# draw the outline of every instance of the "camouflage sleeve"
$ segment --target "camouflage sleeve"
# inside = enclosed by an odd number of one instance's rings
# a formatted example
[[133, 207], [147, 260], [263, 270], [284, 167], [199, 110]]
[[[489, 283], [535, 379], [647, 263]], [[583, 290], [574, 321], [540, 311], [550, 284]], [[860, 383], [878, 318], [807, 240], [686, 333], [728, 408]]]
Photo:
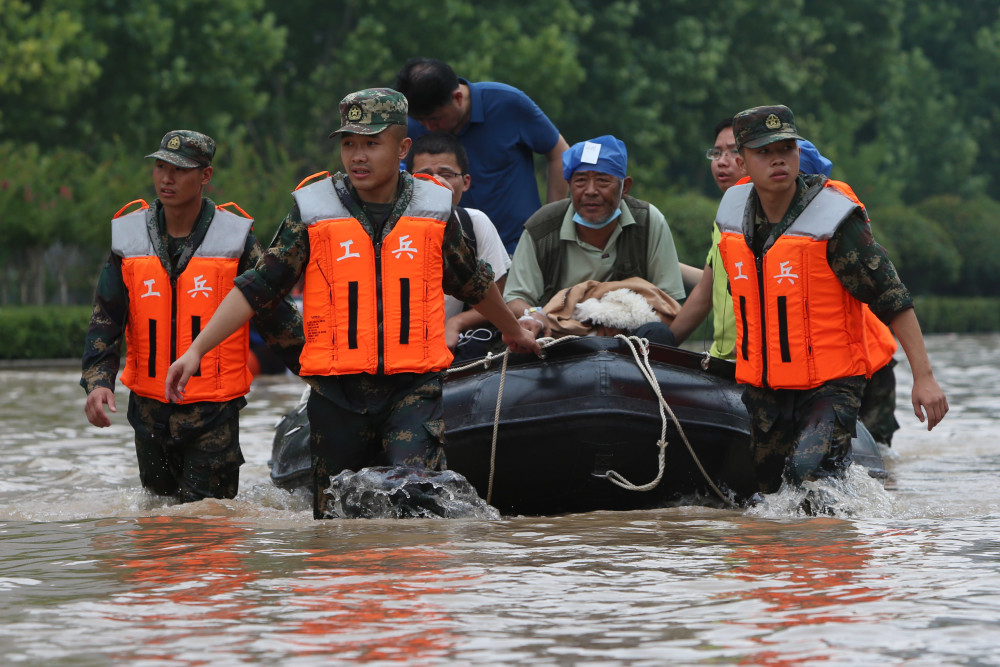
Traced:
[[111, 252], [98, 279], [91, 319], [86, 337], [82, 362], [82, 375], [80, 383], [89, 395], [96, 387], [106, 387], [114, 391], [116, 376], [120, 366], [121, 351], [128, 311], [128, 292], [123, 280], [121, 270], [121, 258]]
[[914, 307], [911, 294], [901, 281], [885, 250], [875, 242], [870, 227], [860, 213], [856, 213], [843, 223], [830, 240], [826, 251], [829, 265], [846, 290], [857, 299], [869, 305], [873, 313], [887, 325], [898, 312]]
[[[290, 296], [286, 295], [273, 305], [256, 311], [252, 323], [266, 344], [291, 371], [298, 374], [299, 368], [299, 359], [304, 343], [301, 314]], [[239, 269], [241, 275], [256, 266], [264, 254], [263, 249], [252, 232], [248, 237], [244, 253], [240, 260]]]
[[242, 292], [253, 309], [258, 312], [277, 307], [278, 302], [288, 295], [298, 281], [304, 270], [309, 258], [309, 244], [307, 227], [301, 221], [298, 207], [294, 206], [282, 222], [269, 248], [262, 253], [255, 265], [238, 276], [235, 281], [235, 287]]
[[447, 224], [442, 245], [442, 251], [444, 264], [443, 279], [443, 286], [445, 293], [455, 297], [471, 305], [479, 303], [485, 296], [493, 280], [494, 273], [489, 264], [476, 258], [475, 252], [467, 244], [457, 215], [453, 212]]

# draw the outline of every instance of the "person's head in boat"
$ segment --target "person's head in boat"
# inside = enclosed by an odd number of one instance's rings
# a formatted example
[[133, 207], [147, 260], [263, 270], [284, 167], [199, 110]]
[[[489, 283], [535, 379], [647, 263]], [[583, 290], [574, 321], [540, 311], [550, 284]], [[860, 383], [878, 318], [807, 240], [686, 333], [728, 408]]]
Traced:
[[713, 146], [706, 151], [706, 156], [711, 162], [711, 170], [713, 178], [723, 193], [747, 175], [744, 170], [737, 162], [738, 155], [733, 130], [733, 118], [729, 117], [720, 121], [715, 128], [715, 141]]
[[575, 211], [574, 220], [578, 229], [601, 230], [610, 229], [621, 213], [620, 202], [631, 188], [632, 178], [627, 175], [627, 150], [624, 142], [609, 134], [572, 145], [562, 156], [564, 177], [569, 183], [571, 200]]
[[471, 184], [471, 178], [467, 153], [458, 138], [454, 135], [442, 132], [437, 132], [420, 136], [414, 140], [406, 160], [407, 170], [414, 174], [433, 175], [451, 188], [453, 192], [452, 205], [457, 207], [463, 193], [468, 190]]

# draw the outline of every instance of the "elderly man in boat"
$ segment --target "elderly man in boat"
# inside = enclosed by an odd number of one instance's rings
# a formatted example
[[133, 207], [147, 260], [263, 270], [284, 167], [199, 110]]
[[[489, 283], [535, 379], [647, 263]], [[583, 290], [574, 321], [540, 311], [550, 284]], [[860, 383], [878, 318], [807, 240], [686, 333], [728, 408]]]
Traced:
[[674, 344], [669, 325], [686, 293], [673, 239], [665, 217], [654, 205], [629, 195], [633, 179], [627, 175], [627, 150], [624, 143], [610, 134], [575, 144], [563, 154], [563, 177], [569, 182], [570, 198], [545, 205], [529, 218], [515, 252], [503, 297], [513, 312], [539, 336], [634, 334], [658, 343]]

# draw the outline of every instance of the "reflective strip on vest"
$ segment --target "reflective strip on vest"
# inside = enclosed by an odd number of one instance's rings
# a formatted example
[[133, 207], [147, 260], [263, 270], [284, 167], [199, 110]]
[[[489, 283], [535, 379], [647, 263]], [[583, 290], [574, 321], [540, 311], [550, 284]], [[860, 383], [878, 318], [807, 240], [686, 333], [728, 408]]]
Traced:
[[[204, 238], [174, 285], [156, 253], [155, 245], [149, 235], [147, 220], [154, 214], [152, 209], [135, 211], [112, 221], [112, 250], [122, 258], [122, 277], [129, 294], [129, 313], [126, 328], [127, 354], [121, 382], [138, 394], [163, 401], [166, 371], [172, 361], [171, 348], [182, 355], [211, 318], [221, 301], [232, 288], [238, 265], [253, 221], [218, 208]], [[198, 373], [187, 383], [183, 404], [201, 401], [222, 402], [246, 395], [252, 379], [247, 363], [249, 356], [249, 325], [244, 325], [203, 357]]]
[[[756, 259], [743, 234], [744, 213], [751, 188], [736, 185], [724, 195], [717, 221], [722, 232], [720, 248], [729, 278], [737, 324], [737, 381], [755, 385], [789, 389], [808, 389], [840, 377], [871, 374], [866, 340], [863, 305], [845, 290], [828, 264], [826, 250], [829, 238], [857, 206], [838, 191], [824, 188], [765, 253], [760, 274], [756, 270]], [[741, 187], [732, 198], [728, 194]]]
[[405, 211], [377, 248], [361, 223], [347, 210], [333, 186], [331, 177], [296, 190], [293, 194], [309, 233], [310, 259], [305, 271], [303, 294], [303, 322], [306, 341], [301, 357], [301, 376], [422, 372], [445, 369], [453, 358], [445, 342], [442, 243], [452, 207], [450, 190], [434, 183], [415, 180], [413, 195]]

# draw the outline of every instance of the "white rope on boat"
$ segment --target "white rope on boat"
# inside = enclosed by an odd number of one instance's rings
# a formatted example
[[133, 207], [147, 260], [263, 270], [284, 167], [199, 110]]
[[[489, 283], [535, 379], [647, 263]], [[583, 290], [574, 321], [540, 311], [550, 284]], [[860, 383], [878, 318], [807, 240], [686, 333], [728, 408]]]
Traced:
[[[680, 431], [679, 423], [663, 397], [648, 358], [648, 339], [618, 334], [614, 336], [624, 341], [631, 351], [639, 369], [650, 385], [657, 397], [661, 419], [661, 433], [657, 445], [659, 449], [658, 458], [658, 473], [652, 481], [643, 485], [635, 485], [615, 470], [606, 470], [606, 476], [608, 480], [622, 488], [634, 491], [648, 491], [656, 487], [662, 479], [665, 467], [666, 432], [667, 424], [665, 408], [669, 413]], [[642, 351], [642, 358], [640, 358], [638, 350]]]
[[[648, 356], [649, 352], [649, 340], [640, 337], [618, 334], [614, 336], [624, 341], [628, 346], [641, 372], [649, 384], [657, 398], [661, 419], [661, 433], [657, 445], [659, 449], [658, 458], [658, 473], [650, 483], [636, 486], [615, 470], [608, 470], [605, 474], [608, 480], [624, 489], [640, 492], [654, 489], [661, 482], [665, 469], [665, 459], [667, 419], [665, 414], [669, 414], [678, 432], [705, 480], [718, 497], [728, 504], [732, 505], [731, 499], [721, 492], [706, 472], [688, 439], [678, 419], [662, 395]], [[454, 373], [478, 366], [489, 369], [494, 359], [503, 358], [494, 421], [491, 447], [489, 480], [486, 500], [487, 504], [491, 504], [495, 469], [495, 459], [498, 436], [500, 410], [504, 387], [509, 353], [509, 349], [495, 355], [489, 352], [485, 358], [457, 367], [448, 369], [446, 373]], [[544, 349], [555, 344], [578, 338], [578, 336], [567, 336], [557, 339], [547, 337], [537, 339], [543, 351], [541, 355], [544, 359]], [[642, 352], [641, 359], [638, 351]]]

